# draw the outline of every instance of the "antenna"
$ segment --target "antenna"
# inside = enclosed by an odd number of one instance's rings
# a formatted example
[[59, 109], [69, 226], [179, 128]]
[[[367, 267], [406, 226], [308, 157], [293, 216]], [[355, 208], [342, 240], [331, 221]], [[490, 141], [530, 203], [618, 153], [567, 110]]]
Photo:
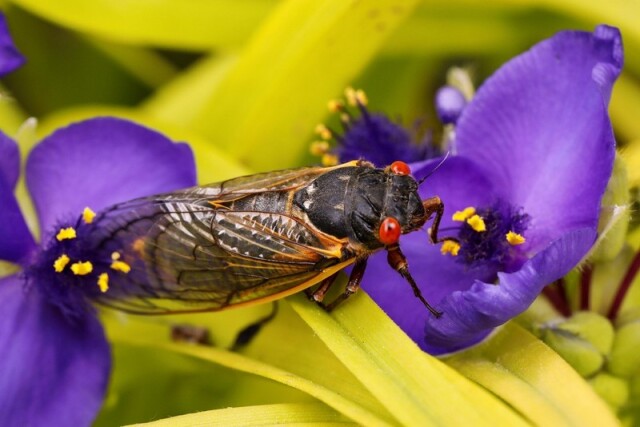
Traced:
[[420, 185], [434, 173], [439, 169], [448, 158], [450, 154], [450, 151], [447, 151], [443, 158], [441, 160], [428, 174], [418, 181], [418, 185]]

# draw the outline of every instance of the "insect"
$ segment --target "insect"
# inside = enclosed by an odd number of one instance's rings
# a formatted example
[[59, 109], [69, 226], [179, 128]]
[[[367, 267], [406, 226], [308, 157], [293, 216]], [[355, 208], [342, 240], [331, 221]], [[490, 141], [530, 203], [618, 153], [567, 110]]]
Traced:
[[[332, 167], [313, 167], [258, 174], [121, 203], [98, 214], [92, 249], [117, 253], [119, 258], [131, 267], [129, 273], [112, 277], [108, 291], [92, 295], [100, 303], [133, 313], [154, 314], [219, 310], [274, 300], [305, 290], [310, 298], [330, 311], [358, 290], [370, 255], [382, 249], [387, 251], [389, 264], [409, 283], [415, 294], [433, 315], [441, 315], [425, 299], [411, 275], [398, 243], [400, 236], [419, 229], [433, 216], [430, 238], [433, 243], [444, 241], [436, 234], [445, 206], [437, 196], [422, 201], [417, 193], [418, 185], [405, 162], [395, 162], [382, 170], [365, 161], [353, 161]], [[345, 291], [333, 301], [325, 302], [324, 298], [339, 272], [353, 264]]]

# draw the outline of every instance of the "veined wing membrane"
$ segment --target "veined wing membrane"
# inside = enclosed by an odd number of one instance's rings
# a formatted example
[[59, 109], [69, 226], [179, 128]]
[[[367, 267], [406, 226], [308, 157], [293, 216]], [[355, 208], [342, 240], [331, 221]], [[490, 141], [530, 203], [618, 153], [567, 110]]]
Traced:
[[136, 210], [137, 220], [132, 220], [111, 234], [120, 242], [127, 242], [127, 247], [122, 249], [122, 258], [133, 267], [126, 277], [121, 274], [112, 275], [109, 291], [96, 296], [97, 301], [130, 312], [162, 314], [170, 312], [220, 310], [230, 306], [271, 299], [276, 295], [293, 293], [337, 271], [350, 262], [340, 263], [340, 242], [321, 236], [290, 216], [270, 212], [232, 211], [194, 204], [173, 202], [154, 204], [152, 211], [140, 215], [140, 209]]

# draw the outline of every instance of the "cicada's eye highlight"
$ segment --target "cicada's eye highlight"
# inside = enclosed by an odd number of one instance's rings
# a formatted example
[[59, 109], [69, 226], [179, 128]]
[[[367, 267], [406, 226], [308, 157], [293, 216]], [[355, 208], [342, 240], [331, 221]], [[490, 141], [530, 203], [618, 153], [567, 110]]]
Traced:
[[386, 217], [382, 222], [380, 226], [379, 233], [379, 238], [380, 242], [386, 245], [392, 245], [397, 243], [399, 239], [401, 232], [401, 227], [399, 223], [395, 218], [391, 217]]
[[395, 161], [390, 165], [390, 169], [394, 174], [399, 175], [410, 175], [411, 171], [409, 167], [405, 162], [399, 161]]

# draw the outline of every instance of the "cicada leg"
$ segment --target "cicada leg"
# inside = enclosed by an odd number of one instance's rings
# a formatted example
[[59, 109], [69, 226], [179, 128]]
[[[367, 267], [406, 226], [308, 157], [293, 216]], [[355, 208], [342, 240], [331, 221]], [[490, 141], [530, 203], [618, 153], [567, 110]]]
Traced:
[[456, 238], [449, 237], [439, 238], [438, 234], [440, 223], [444, 213], [444, 204], [439, 197], [435, 196], [427, 199], [422, 202], [425, 210], [425, 214], [428, 219], [431, 215], [435, 214], [432, 225], [429, 231], [430, 240], [434, 244], [440, 243], [446, 241], [450, 241], [459, 242]]
[[436, 318], [440, 317], [443, 314], [429, 304], [423, 296], [420, 290], [408, 269], [408, 263], [405, 256], [401, 251], [399, 245], [395, 245], [387, 248], [388, 255], [387, 259], [390, 266], [396, 270], [404, 279], [408, 281], [412, 288], [415, 295]]
[[272, 311], [266, 316], [261, 318], [245, 327], [237, 334], [233, 344], [230, 349], [236, 351], [249, 344], [266, 324], [273, 320], [277, 314], [278, 310], [278, 302], [274, 301], [272, 304]]
[[333, 309], [352, 295], [359, 289], [362, 278], [363, 278], [367, 263], [367, 258], [361, 258], [356, 261], [352, 270], [347, 284], [343, 293], [337, 297], [334, 301], [327, 305], [320, 303], [319, 304], [328, 312], [332, 311]]
[[337, 273], [320, 282], [320, 284], [317, 288], [313, 289], [309, 288], [305, 289], [305, 293], [310, 300], [320, 304], [323, 300], [326, 294], [335, 282], [338, 275]]

